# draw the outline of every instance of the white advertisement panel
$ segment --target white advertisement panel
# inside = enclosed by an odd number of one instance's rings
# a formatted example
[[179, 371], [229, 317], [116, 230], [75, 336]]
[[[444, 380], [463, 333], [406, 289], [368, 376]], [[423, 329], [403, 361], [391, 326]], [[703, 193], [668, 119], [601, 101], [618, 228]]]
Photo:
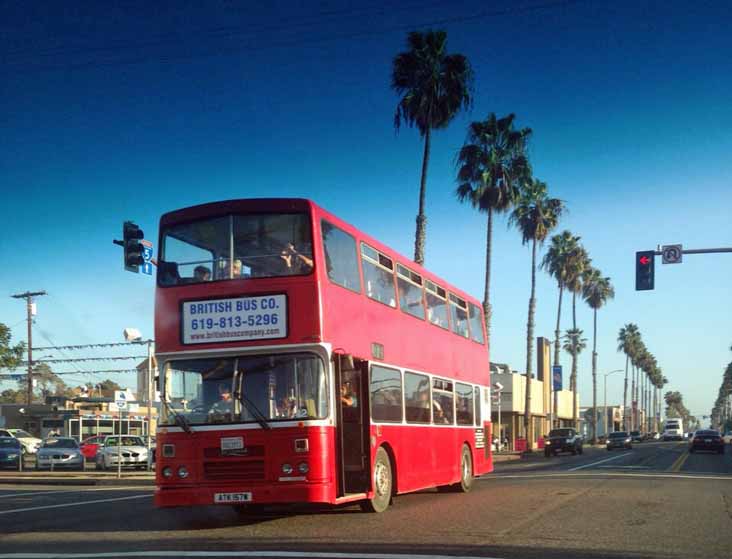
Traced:
[[188, 344], [284, 338], [287, 336], [287, 302], [285, 294], [184, 302], [182, 309], [182, 342]]

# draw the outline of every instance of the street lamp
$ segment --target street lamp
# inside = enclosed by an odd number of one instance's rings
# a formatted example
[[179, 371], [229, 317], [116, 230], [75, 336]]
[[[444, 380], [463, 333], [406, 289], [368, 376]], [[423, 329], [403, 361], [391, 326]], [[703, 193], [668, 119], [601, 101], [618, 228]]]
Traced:
[[[618, 369], [605, 373], [604, 374], [604, 402], [603, 413], [604, 417], [603, 424], [603, 432], [606, 438], [608, 434], [607, 423], [607, 377], [612, 374], [620, 372], [623, 372], [623, 369]], [[623, 414], [626, 412], [623, 410]]]
[[[504, 387], [500, 382], [495, 382], [492, 386], [496, 391], [498, 395], [498, 402], [497, 400], [498, 408], [498, 443], [495, 447], [499, 453], [502, 449], [501, 423], [501, 392]], [[492, 441], [488, 441], [489, 445]]]
[[152, 345], [155, 341], [151, 339], [144, 340], [140, 331], [135, 328], [125, 328], [123, 333], [126, 341], [130, 343], [143, 344], [147, 344], [147, 381], [146, 385], [147, 395], [147, 434], [146, 438], [147, 454], [147, 468], [149, 472], [152, 468], [151, 443], [152, 408], [152, 401], [154, 393], [153, 384], [152, 351]]

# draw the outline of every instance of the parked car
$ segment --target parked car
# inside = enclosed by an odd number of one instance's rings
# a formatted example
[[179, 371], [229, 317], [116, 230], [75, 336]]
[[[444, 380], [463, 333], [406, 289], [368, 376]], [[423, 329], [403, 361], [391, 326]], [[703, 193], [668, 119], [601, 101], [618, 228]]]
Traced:
[[635, 443], [636, 442], [638, 443], [643, 442], [643, 435], [640, 431], [636, 430], [630, 432], [631, 442]]
[[21, 449], [23, 454], [35, 454], [42, 443], [42, 440], [21, 429], [0, 429], [0, 436], [11, 437], [16, 438], [21, 443]]
[[145, 443], [141, 437], [137, 436], [117, 436], [106, 436], [102, 447], [98, 449], [96, 457], [96, 470], [106, 470], [118, 467], [118, 454], [121, 458], [121, 463], [122, 467], [129, 467], [141, 469], [146, 469], [148, 458], [147, 449]]
[[558, 454], [560, 452], [570, 452], [574, 455], [583, 453], [583, 437], [572, 428], [562, 428], [560, 429], [553, 429], [545, 439], [544, 446], [544, 452], [547, 457]]
[[616, 432], [609, 433], [608, 439], [606, 445], [607, 450], [610, 451], [615, 448], [632, 449], [632, 439], [631, 434], [625, 431], [620, 431]]
[[80, 446], [82, 453], [87, 460], [95, 460], [99, 448], [103, 443], [104, 439], [107, 435], [96, 435], [83, 440]]
[[657, 441], [661, 439], [661, 434], [657, 432], [653, 432], [652, 434], [651, 432], [651, 440]]
[[17, 470], [21, 470], [22, 450], [21, 444], [17, 438], [6, 436], [0, 436], [0, 468], [11, 468]]
[[53, 437], [44, 440], [36, 456], [36, 470], [51, 469], [62, 469], [69, 468], [83, 471], [85, 466], [85, 459], [76, 440], [69, 437]]
[[689, 444], [689, 452], [692, 453], [699, 450], [713, 451], [723, 455], [724, 451], [724, 442], [719, 431], [713, 430], [700, 430], [695, 432]]
[[732, 444], [732, 431], [727, 431], [723, 436], [724, 443], [727, 444]]

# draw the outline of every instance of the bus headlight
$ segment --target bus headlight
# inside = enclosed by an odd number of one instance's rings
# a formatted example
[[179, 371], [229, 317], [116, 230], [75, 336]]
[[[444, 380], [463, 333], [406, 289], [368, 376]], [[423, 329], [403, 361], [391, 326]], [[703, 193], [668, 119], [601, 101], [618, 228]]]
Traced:
[[281, 468], [282, 472], [286, 475], [289, 475], [293, 473], [293, 468], [291, 464], [287, 463], [284, 463]]
[[306, 462], [302, 462], [298, 464], [298, 472], [304, 475], [308, 473], [309, 471], [309, 467], [307, 463]]
[[173, 476], [173, 472], [171, 468], [170, 467], [166, 467], [162, 469], [162, 474], [164, 478], [170, 478]]
[[178, 475], [181, 479], [185, 479], [189, 476], [189, 472], [185, 466], [182, 466], [178, 468]]

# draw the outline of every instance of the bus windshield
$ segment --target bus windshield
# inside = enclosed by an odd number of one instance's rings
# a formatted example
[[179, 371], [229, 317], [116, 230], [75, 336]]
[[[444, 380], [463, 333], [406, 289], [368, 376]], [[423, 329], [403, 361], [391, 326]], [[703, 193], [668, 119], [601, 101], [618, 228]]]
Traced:
[[288, 276], [309, 274], [313, 268], [311, 227], [309, 217], [305, 214], [250, 214], [220, 216], [170, 226], [163, 232], [161, 258], [158, 268], [158, 281], [161, 286], [166, 286], [224, 280]]
[[[189, 424], [251, 423], [263, 418], [267, 421], [283, 421], [297, 419], [321, 419], [327, 417], [327, 399], [326, 380], [322, 360], [315, 355], [303, 353], [225, 358], [192, 359], [171, 361], [166, 364], [165, 385], [166, 399], [171, 409], [184, 417]], [[175, 425], [175, 416], [171, 413], [162, 421], [170, 425]]]

